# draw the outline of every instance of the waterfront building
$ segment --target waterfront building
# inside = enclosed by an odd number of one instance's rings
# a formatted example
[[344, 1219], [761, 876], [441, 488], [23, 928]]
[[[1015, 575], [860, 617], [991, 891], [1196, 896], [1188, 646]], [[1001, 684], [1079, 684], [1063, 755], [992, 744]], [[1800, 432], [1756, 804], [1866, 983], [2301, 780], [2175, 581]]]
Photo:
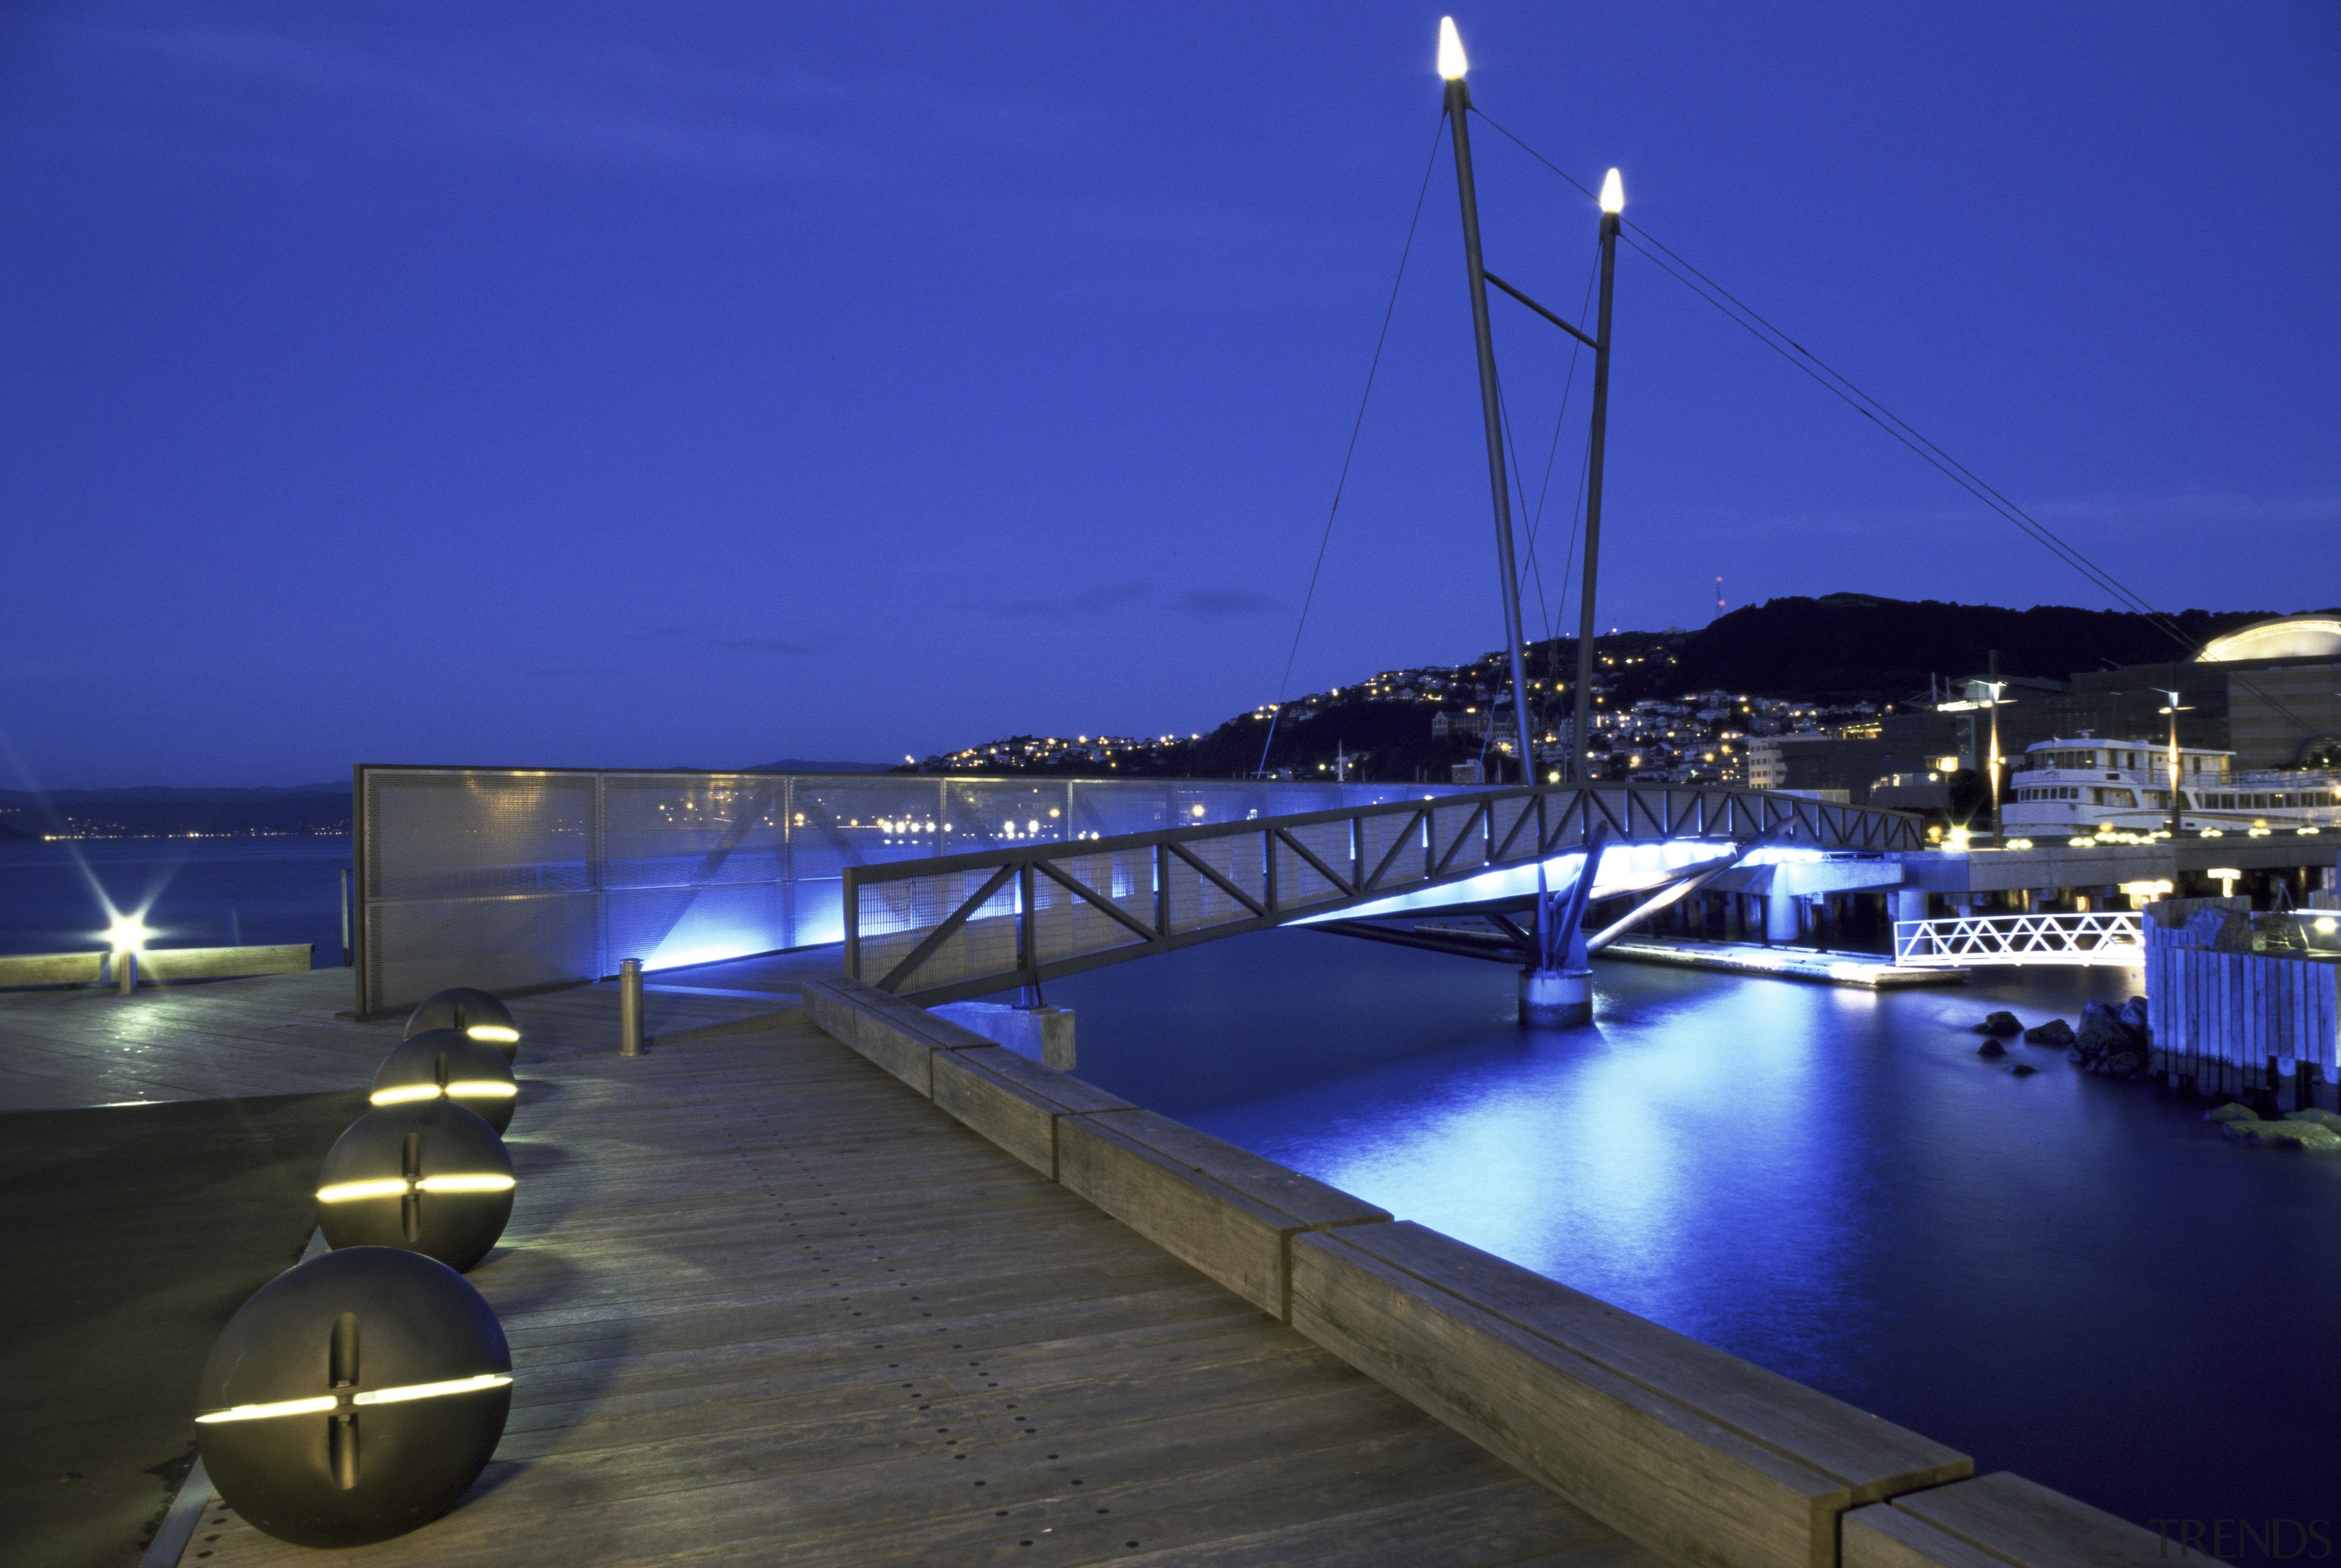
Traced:
[[2195, 658], [2075, 672], [2065, 682], [2003, 678], [1999, 721], [2004, 755], [2058, 736], [2166, 735], [2169, 691], [2179, 692], [2178, 733], [2183, 745], [2232, 752], [2234, 767], [2250, 770], [2341, 766], [2341, 617], [2330, 613], [2284, 617], [2260, 622], [2208, 642]]

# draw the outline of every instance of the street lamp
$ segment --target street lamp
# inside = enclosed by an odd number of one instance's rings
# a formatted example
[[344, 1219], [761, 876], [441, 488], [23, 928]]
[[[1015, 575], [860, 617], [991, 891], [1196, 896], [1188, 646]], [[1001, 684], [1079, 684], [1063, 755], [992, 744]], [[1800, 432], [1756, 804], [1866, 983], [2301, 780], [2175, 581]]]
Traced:
[[1581, 788], [1591, 785], [1590, 763], [1593, 663], [1599, 533], [1606, 460], [1606, 428], [1616, 249], [1625, 200], [1620, 172], [1614, 166], [1607, 172], [1600, 191], [1598, 305], [1594, 340], [1594, 368], [1587, 475], [1587, 499], [1575, 714], [1576, 731], [1575, 783]]
[[128, 996], [135, 987], [139, 955], [146, 943], [155, 933], [138, 915], [122, 915], [112, 920], [105, 935], [112, 947], [113, 970], [118, 993]]
[[2180, 704], [2180, 691], [2169, 688], [2151, 688], [2169, 698], [2168, 705], [2157, 710], [2169, 716], [2168, 763], [2170, 795], [2170, 833], [2175, 844], [2182, 830], [2181, 761], [2177, 725], [2177, 714], [2192, 709]]

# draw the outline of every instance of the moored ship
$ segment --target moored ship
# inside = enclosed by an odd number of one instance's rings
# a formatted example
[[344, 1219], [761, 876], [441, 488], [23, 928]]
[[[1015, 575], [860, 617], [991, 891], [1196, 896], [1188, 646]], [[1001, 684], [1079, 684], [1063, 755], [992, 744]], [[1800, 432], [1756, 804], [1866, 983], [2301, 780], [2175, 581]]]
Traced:
[[[2142, 833], [2167, 832], [2172, 825], [2172, 748], [2143, 740], [2100, 738], [2085, 734], [2047, 739], [2028, 746], [2012, 776], [2001, 814], [2003, 837], [2069, 837], [2106, 831]], [[2236, 771], [2231, 752], [2183, 746], [2176, 749], [2181, 832], [2256, 835], [2341, 828], [2341, 773], [2314, 770]]]

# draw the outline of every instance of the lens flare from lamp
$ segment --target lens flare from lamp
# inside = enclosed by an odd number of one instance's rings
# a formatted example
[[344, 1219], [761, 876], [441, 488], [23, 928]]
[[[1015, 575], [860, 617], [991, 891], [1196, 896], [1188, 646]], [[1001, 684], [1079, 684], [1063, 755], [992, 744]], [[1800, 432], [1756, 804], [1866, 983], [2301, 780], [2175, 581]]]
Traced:
[[123, 915], [113, 918], [104, 935], [115, 952], [142, 951], [146, 942], [155, 934], [138, 915]]
[[1622, 214], [1625, 203], [1621, 175], [1618, 167], [1611, 167], [1606, 175], [1599, 193], [1599, 205], [1603, 212], [1610, 214]]
[[1468, 70], [1468, 60], [1452, 16], [1442, 16], [1439, 27], [1437, 69], [1442, 79], [1455, 80], [1464, 78]]

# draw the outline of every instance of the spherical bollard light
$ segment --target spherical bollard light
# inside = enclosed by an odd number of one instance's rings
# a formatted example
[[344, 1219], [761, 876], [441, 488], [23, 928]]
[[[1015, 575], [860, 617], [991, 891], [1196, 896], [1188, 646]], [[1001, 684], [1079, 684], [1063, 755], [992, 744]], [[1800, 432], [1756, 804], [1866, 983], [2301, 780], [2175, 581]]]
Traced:
[[259, 1530], [302, 1546], [343, 1547], [380, 1541], [425, 1524], [449, 1508], [479, 1476], [502, 1435], [509, 1411], [512, 1360], [495, 1313], [473, 1287], [445, 1265], [413, 1253], [379, 1246], [327, 1253], [277, 1276], [244, 1302], [217, 1339], [200, 1376], [198, 1422], [203, 1467], [223, 1499]]
[[354, 1122], [329, 1150], [321, 1171], [316, 1197], [319, 1227], [329, 1248], [385, 1246], [422, 1253], [457, 1271], [466, 1271], [489, 1253], [510, 1218], [516, 1184], [508, 1154], [497, 1133], [476, 1115], [442, 1097], [373, 1109]]
[[457, 1029], [475, 1040], [497, 1046], [508, 1061], [516, 1060], [520, 1034], [510, 1011], [504, 1002], [488, 992], [468, 987], [455, 987], [436, 992], [416, 1007], [404, 1028], [408, 1039], [429, 1030]]
[[510, 1125], [518, 1092], [508, 1061], [494, 1045], [474, 1040], [451, 1029], [413, 1035], [393, 1049], [378, 1070], [369, 1099], [377, 1107], [444, 1097], [477, 1114], [500, 1134]]

